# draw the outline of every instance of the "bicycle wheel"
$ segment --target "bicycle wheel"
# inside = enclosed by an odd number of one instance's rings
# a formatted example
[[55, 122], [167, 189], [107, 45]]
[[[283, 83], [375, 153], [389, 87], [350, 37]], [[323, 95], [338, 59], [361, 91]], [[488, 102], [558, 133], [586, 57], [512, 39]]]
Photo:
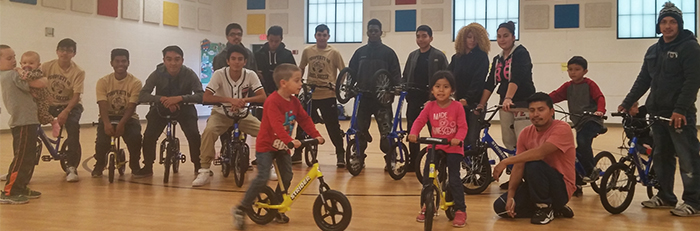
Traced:
[[604, 151], [597, 154], [594, 159], [594, 163], [595, 167], [601, 170], [600, 174], [602, 175], [595, 181], [590, 183], [592, 188], [596, 193], [600, 193], [600, 188], [599, 186], [602, 179], [602, 176], [608, 168], [614, 164], [616, 164], [616, 161], [614, 157], [610, 152]]
[[491, 167], [489, 162], [488, 155], [484, 150], [481, 155], [473, 156], [467, 156], [461, 164], [462, 168], [466, 170], [466, 175], [461, 178], [463, 187], [466, 194], [472, 195], [481, 193], [489, 187], [492, 181]]
[[235, 154], [230, 152], [232, 152], [228, 144], [224, 144], [221, 149], [220, 156], [221, 169], [223, 177], [228, 177], [231, 171], [232, 166], [235, 166]]
[[336, 97], [339, 103], [343, 104], [347, 103], [350, 99], [354, 97], [354, 93], [351, 91], [354, 86], [353, 79], [355, 77], [355, 73], [352, 69], [345, 67], [347, 68], [342, 69], [337, 78], [336, 82], [335, 91]]
[[236, 186], [240, 188], [243, 184], [245, 179], [245, 175], [248, 167], [248, 158], [249, 150], [247, 144], [246, 144], [236, 146], [234, 150], [238, 150], [233, 153], [231, 165], [233, 168], [234, 175], [234, 179]]
[[344, 194], [338, 191], [333, 190], [329, 190], [317, 197], [313, 205], [313, 217], [317, 225], [321, 230], [328, 231], [340, 231], [345, 230], [351, 221], [352, 215], [352, 210], [350, 202]]
[[430, 187], [424, 188], [423, 192], [421, 193], [424, 206], [426, 208], [424, 216], [425, 217], [424, 226], [424, 230], [428, 231], [432, 230], [432, 225], [434, 217], [437, 215], [436, 206], [439, 202], [439, 195], [433, 185]]
[[120, 149], [118, 153], [117, 160], [117, 164], [120, 164], [119, 168], [117, 168], [117, 170], [120, 176], [123, 176], [125, 172], [126, 164], [126, 160], [125, 151], [122, 149]]
[[168, 150], [164, 162], [164, 174], [163, 183], [168, 183], [170, 174], [170, 169], [172, 161], [172, 157], [175, 154], [170, 152], [172, 151]]
[[305, 162], [308, 167], [312, 167], [314, 163], [317, 159], [318, 147], [318, 145], [309, 145], [304, 148], [305, 158]]
[[112, 183], [113, 183], [115, 175], [115, 170], [116, 166], [115, 159], [116, 159], [114, 153], [110, 153], [108, 156], [109, 160], [108, 169], [109, 182]]
[[268, 186], [265, 186], [256, 198], [251, 208], [246, 209], [247, 214], [252, 221], [258, 224], [262, 224], [263, 225], [269, 223], [274, 219], [278, 212], [277, 210], [257, 207], [256, 204], [278, 205], [280, 203], [273, 189]]
[[66, 172], [68, 167], [67, 153], [73, 150], [69, 150], [67, 143], [68, 142], [64, 142], [61, 146], [61, 148], [59, 152], [59, 159], [60, 165], [63, 171]]
[[401, 141], [394, 143], [394, 144], [391, 150], [392, 151], [390, 159], [390, 164], [391, 168], [388, 174], [395, 180], [399, 180], [403, 178], [406, 174], [406, 159], [401, 157], [404, 157], [409, 154], [407, 148]]
[[390, 73], [385, 69], [381, 69], [374, 73], [373, 78], [375, 80], [376, 86], [375, 93], [376, 91], [376, 97], [379, 103], [385, 105], [389, 105], [393, 103], [395, 96], [390, 93], [393, 84], [392, 83], [390, 77]]
[[179, 139], [175, 137], [174, 142], [170, 143], [172, 152], [173, 155], [171, 156], [172, 160], [171, 162], [173, 173], [178, 173], [179, 171], [179, 167], [182, 157], [183, 153], [180, 153], [179, 143]]
[[351, 139], [348, 143], [348, 145], [346, 151], [346, 163], [347, 163], [346, 167], [350, 173], [354, 176], [356, 176], [360, 174], [363, 168], [364, 161], [359, 157], [358, 150], [359, 149], [356, 145], [355, 139]]
[[415, 174], [418, 181], [422, 184], [424, 179], [423, 176], [426, 161], [427, 154], [426, 156], [427, 151], [427, 147], [426, 147], [422, 149], [421, 149], [414, 164]]
[[633, 199], [636, 182], [636, 178], [634, 174], [634, 166], [628, 166], [621, 162], [613, 165], [609, 168], [603, 176], [600, 187], [600, 199], [603, 206], [607, 211], [613, 214], [618, 214], [627, 209]]

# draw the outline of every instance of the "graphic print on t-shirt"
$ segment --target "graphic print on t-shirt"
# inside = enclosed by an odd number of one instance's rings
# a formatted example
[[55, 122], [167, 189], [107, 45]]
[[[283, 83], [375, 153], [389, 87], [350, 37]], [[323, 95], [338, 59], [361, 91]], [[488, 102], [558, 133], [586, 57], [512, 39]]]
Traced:
[[[296, 117], [293, 113], [293, 111], [289, 110], [291, 111], [285, 112], [285, 119], [283, 125], [284, 129], [287, 131], [289, 136], [291, 136], [293, 130], [296, 123]], [[287, 150], [289, 149], [286, 144], [285, 144], [279, 139], [275, 139], [273, 143], [273, 147], [279, 150]]]
[[64, 76], [55, 74], [48, 76], [49, 85], [48, 89], [55, 102], [64, 102], [69, 100], [73, 97], [71, 96], [72, 90], [68, 87], [72, 85], [71, 81]]
[[501, 82], [501, 70], [503, 70], [503, 76], [504, 76], [506, 80], [510, 80], [510, 74], [511, 68], [512, 58], [510, 58], [505, 61], [505, 67], [503, 66], [503, 62], [498, 62], [497, 66], [495, 72], [496, 70], [495, 76], [496, 74], [496, 80], [497, 82]]
[[110, 109], [111, 115], [123, 115], [125, 111], [128, 101], [131, 96], [132, 95], [128, 92], [124, 90], [114, 90], [112, 91], [107, 93], [107, 101], [110, 105]]
[[329, 77], [329, 75], [324, 73], [331, 65], [331, 60], [324, 56], [320, 55], [316, 56], [314, 56], [310, 58], [310, 68], [309, 77], [313, 78], [317, 78], [323, 80], [327, 80]]
[[438, 126], [434, 126], [433, 129], [433, 133], [437, 135], [448, 135], [455, 134], [457, 130], [457, 122], [456, 122], [454, 117], [448, 116], [447, 112], [439, 112], [433, 114], [433, 119], [438, 121]]

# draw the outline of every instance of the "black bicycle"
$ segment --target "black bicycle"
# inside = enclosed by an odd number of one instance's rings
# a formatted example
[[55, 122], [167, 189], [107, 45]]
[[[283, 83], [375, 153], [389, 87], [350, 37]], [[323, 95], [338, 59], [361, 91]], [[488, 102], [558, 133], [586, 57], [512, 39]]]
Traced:
[[230, 137], [227, 142], [222, 143], [220, 157], [214, 160], [214, 165], [221, 165], [223, 177], [228, 177], [232, 171], [234, 175], [234, 180], [237, 187], [242, 187], [245, 179], [245, 174], [249, 166], [249, 158], [250, 148], [246, 141], [246, 134], [239, 130], [239, 121], [249, 115], [250, 111], [258, 108], [260, 106], [252, 106], [248, 105], [244, 108], [235, 112], [230, 111], [231, 107], [221, 104], [211, 104], [221, 106], [227, 117], [234, 120], [234, 124], [229, 130]]
[[[312, 115], [312, 109], [313, 111], [312, 103], [312, 99], [313, 93], [316, 88], [324, 88], [329, 89], [335, 91], [335, 88], [332, 83], [322, 84], [302, 83], [302, 92], [300, 93], [298, 98], [306, 110], [307, 114]], [[318, 150], [318, 145], [314, 144], [306, 145], [299, 148], [303, 149], [304, 154], [305, 158], [305, 162], [308, 167], [312, 167], [314, 162], [317, 158]], [[302, 139], [308, 139], [315, 138], [309, 136], [306, 132], [302, 130]]]

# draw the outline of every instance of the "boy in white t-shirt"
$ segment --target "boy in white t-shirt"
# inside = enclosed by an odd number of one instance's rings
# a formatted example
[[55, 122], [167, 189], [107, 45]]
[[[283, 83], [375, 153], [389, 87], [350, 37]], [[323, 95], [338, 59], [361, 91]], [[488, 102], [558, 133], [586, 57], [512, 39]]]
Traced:
[[[214, 72], [203, 96], [203, 103], [221, 103], [227, 106], [231, 106], [230, 110], [235, 112], [242, 109], [246, 103], [262, 103], [266, 100], [266, 95], [257, 75], [254, 71], [244, 68], [248, 58], [248, 53], [242, 46], [236, 45], [228, 49], [227, 60], [228, 67], [222, 68]], [[211, 116], [208, 118], [206, 127], [202, 134], [202, 138], [200, 150], [200, 159], [201, 167], [196, 178], [191, 185], [194, 187], [203, 186], [209, 182], [211, 163], [215, 156], [215, 143], [219, 136], [228, 130], [234, 124], [234, 120], [226, 116], [222, 106], [217, 106], [212, 109]], [[249, 114], [244, 118], [239, 121], [239, 129], [243, 132], [256, 138], [260, 125], [260, 120]], [[254, 96], [248, 97], [250, 92], [254, 92]]]

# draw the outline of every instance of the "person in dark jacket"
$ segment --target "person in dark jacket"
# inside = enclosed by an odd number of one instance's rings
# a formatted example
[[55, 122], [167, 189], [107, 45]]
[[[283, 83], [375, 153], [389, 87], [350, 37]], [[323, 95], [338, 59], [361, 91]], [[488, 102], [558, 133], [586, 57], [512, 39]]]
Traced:
[[[143, 145], [144, 167], [132, 176], [137, 177], [145, 177], [153, 175], [152, 167], [155, 160], [156, 143], [168, 122], [158, 114], [174, 113], [179, 110], [177, 120], [188, 141], [190, 154], [190, 159], [194, 164], [196, 174], [200, 167], [200, 148], [201, 138], [197, 124], [198, 116], [195, 105], [184, 105], [180, 103], [202, 103], [203, 92], [202, 85], [196, 73], [191, 69], [183, 65], [184, 57], [182, 49], [177, 46], [168, 46], [163, 51], [163, 63], [157, 65], [156, 70], [149, 75], [139, 95], [139, 102], [145, 102], [154, 103], [146, 116], [147, 124], [143, 137]], [[152, 93], [155, 87], [155, 94]]]
[[[349, 63], [349, 68], [356, 72], [356, 79], [352, 79], [360, 89], [375, 91], [378, 82], [373, 77], [376, 72], [382, 69], [388, 70], [389, 74], [388, 85], [393, 86], [397, 85], [400, 81], [401, 77], [400, 65], [395, 51], [381, 42], [382, 26], [380, 21], [374, 18], [368, 22], [367, 28], [368, 44], [357, 49], [353, 55]], [[367, 146], [367, 142], [371, 140], [369, 129], [372, 114], [374, 115], [381, 135], [380, 142], [380, 149], [387, 155], [390, 150], [389, 143], [385, 136], [391, 131], [393, 121], [392, 104], [381, 104], [375, 94], [363, 94], [358, 110], [357, 119], [359, 134], [360, 150], [363, 154]], [[388, 168], [388, 160], [385, 154], [385, 159]]]
[[[523, 46], [515, 42], [515, 27], [514, 22], [510, 21], [499, 25], [497, 39], [498, 45], [502, 48], [502, 52], [493, 59], [492, 63], [492, 67], [485, 85], [479, 108], [483, 108], [492, 93], [498, 84], [497, 93], [500, 95], [499, 104], [503, 105], [503, 109], [499, 113], [504, 146], [509, 149], [515, 149], [517, 142], [517, 138], [522, 130], [527, 126], [531, 124], [526, 114], [526, 99], [536, 92], [532, 78], [532, 63], [530, 55], [527, 49]], [[518, 105], [520, 109], [511, 110], [512, 105]]]
[[256, 52], [255, 57], [260, 72], [262, 77], [262, 84], [267, 95], [268, 95], [278, 89], [273, 79], [273, 71], [279, 64], [286, 63], [297, 65], [291, 51], [285, 48], [285, 44], [282, 43], [283, 37], [283, 29], [278, 26], [273, 26], [268, 29], [267, 36], [268, 43], [267, 41], [260, 50]]
[[226, 61], [227, 59], [228, 50], [235, 45], [239, 45], [244, 47], [248, 53], [248, 61], [244, 67], [249, 70], [258, 71], [256, 60], [252, 51], [245, 47], [242, 43], [243, 30], [241, 26], [237, 23], [230, 23], [226, 28], [226, 35], [227, 41], [226, 47], [215, 56], [213, 62], [213, 68], [212, 73], [221, 68], [229, 66]]
[[457, 89], [455, 97], [464, 107], [468, 126], [468, 132], [465, 141], [465, 148], [469, 145], [474, 145], [479, 138], [481, 127], [479, 123], [480, 116], [479, 112], [471, 112], [480, 104], [483, 92], [485, 80], [488, 74], [489, 64], [488, 52], [490, 49], [490, 43], [487, 32], [483, 26], [477, 23], [472, 23], [461, 28], [455, 41], [455, 48], [456, 54], [452, 56], [448, 70], [453, 72], [456, 79]]
[[[448, 64], [445, 54], [440, 50], [430, 45], [433, 40], [432, 29], [426, 25], [421, 25], [416, 30], [416, 42], [419, 48], [409, 54], [403, 73], [402, 81], [409, 83], [411, 87], [417, 88], [420, 90], [409, 90], [406, 97], [407, 105], [406, 116], [408, 124], [407, 129], [411, 128], [414, 120], [418, 117], [424, 105], [429, 99], [429, 79], [438, 71], [446, 69]], [[420, 145], [417, 143], [409, 143], [409, 155], [407, 159], [406, 166], [408, 172], [413, 172], [415, 167], [413, 163], [420, 151]], [[432, 129], [429, 123], [428, 125], [429, 132]]]
[[[659, 193], [647, 201], [641, 202], [645, 208], [672, 208], [671, 213], [677, 216], [695, 216], [700, 214], [700, 148], [700, 144], [697, 137], [696, 120], [697, 109], [695, 105], [700, 84], [700, 46], [694, 34], [688, 30], [683, 30], [683, 23], [682, 12], [673, 3], [667, 2], [660, 12], [656, 29], [663, 36], [647, 50], [641, 70], [630, 91], [619, 107], [617, 111], [626, 111], [651, 88], [645, 104], [651, 116], [660, 116], [670, 118], [671, 123], [659, 122], [652, 124], [654, 145], [652, 153], [654, 160], [653, 168], [659, 183]], [[676, 167], [676, 156], [677, 156], [684, 188], [682, 198], [684, 202], [677, 204], [678, 200], [673, 192]]]

